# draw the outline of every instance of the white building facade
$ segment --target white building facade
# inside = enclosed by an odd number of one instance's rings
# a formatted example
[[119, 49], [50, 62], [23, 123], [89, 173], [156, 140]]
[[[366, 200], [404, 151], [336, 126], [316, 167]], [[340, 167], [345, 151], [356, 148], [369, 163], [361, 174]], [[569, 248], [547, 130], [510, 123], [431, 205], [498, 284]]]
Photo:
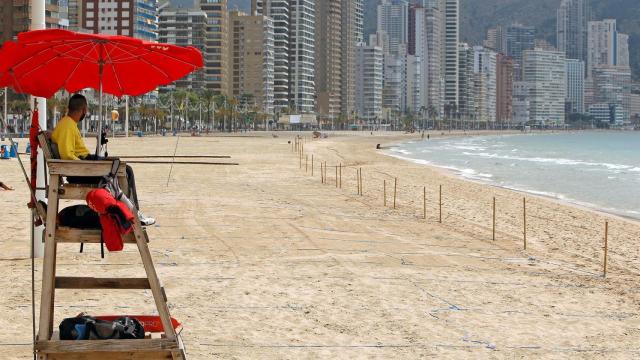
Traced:
[[524, 51], [523, 60], [523, 79], [529, 84], [530, 120], [538, 124], [551, 125], [559, 125], [564, 124], [565, 118], [566, 78], [566, 60], [564, 52], [535, 49]]

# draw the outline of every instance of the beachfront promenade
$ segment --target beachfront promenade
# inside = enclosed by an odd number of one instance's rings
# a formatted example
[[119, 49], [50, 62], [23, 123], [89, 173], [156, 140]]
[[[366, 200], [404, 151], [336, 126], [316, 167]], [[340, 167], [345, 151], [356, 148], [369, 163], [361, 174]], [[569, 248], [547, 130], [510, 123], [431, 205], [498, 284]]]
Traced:
[[[184, 323], [183, 335], [189, 359], [414, 358], [591, 358], [624, 359], [640, 357], [640, 329], [638, 279], [640, 272], [640, 225], [539, 198], [527, 197], [528, 249], [523, 251], [522, 199], [525, 195], [456, 179], [440, 171], [383, 155], [375, 146], [409, 139], [408, 135], [380, 136], [340, 136], [304, 142], [305, 163], [288, 143], [295, 135], [278, 132], [279, 137], [250, 133], [245, 136], [180, 137], [177, 155], [230, 155], [240, 166], [204, 167], [174, 164], [169, 180], [170, 165], [135, 165], [142, 210], [158, 218], [158, 225], [150, 228], [151, 251], [170, 303], [172, 315]], [[0, 349], [11, 358], [30, 359], [31, 330], [29, 236], [26, 186], [15, 160], [0, 161], [0, 180], [16, 188], [15, 192], [0, 192], [0, 263], [3, 271], [0, 324], [5, 330]], [[151, 294], [125, 290], [115, 292], [58, 290], [55, 322], [83, 311], [93, 314], [144, 313], [153, 308]], [[82, 255], [74, 245], [59, 245], [58, 268], [61, 276], [135, 276], [143, 271], [134, 247], [120, 253], [108, 253], [103, 261], [97, 246], [86, 246]], [[111, 140], [108, 151], [113, 155], [174, 155], [175, 137], [147, 137]], [[610, 226], [608, 277], [602, 280], [603, 227], [607, 218]], [[497, 197], [496, 241], [492, 240], [492, 198]], [[335, 166], [342, 164], [342, 188], [335, 188]], [[443, 185], [443, 223], [439, 223], [438, 190]], [[319, 163], [327, 161], [327, 184], [321, 184]], [[362, 195], [357, 195], [356, 170], [362, 168]], [[396, 210], [391, 205], [394, 178], [398, 179]], [[427, 196], [427, 219], [423, 219], [423, 186]], [[383, 180], [387, 182], [387, 207], [383, 206]], [[39, 270], [36, 274], [36, 290], [40, 289]], [[311, 176], [311, 154], [316, 165]]]

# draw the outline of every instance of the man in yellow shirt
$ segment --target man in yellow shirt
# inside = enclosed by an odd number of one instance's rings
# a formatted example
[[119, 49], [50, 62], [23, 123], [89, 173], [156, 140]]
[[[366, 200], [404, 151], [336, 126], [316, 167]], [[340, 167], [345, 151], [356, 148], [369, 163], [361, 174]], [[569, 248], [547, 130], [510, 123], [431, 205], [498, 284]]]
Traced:
[[[51, 139], [57, 146], [61, 160], [96, 160], [96, 157], [90, 154], [82, 138], [78, 127], [78, 123], [83, 120], [88, 112], [88, 104], [86, 98], [80, 94], [73, 94], [69, 100], [67, 115], [59, 121], [51, 135]], [[137, 193], [135, 187], [135, 179], [131, 167], [127, 166], [127, 176], [131, 194], [135, 205], [124, 195], [121, 199], [133, 212], [139, 207], [137, 197]], [[84, 184], [99, 183], [102, 177], [67, 177], [68, 183], [80, 183]], [[140, 220], [143, 225], [151, 225], [155, 223], [155, 219], [144, 216], [144, 215], [139, 209], [137, 213]]]
[[59, 155], [62, 160], [77, 160], [86, 159], [89, 155], [89, 151], [84, 143], [79, 130], [77, 124], [84, 119], [87, 113], [88, 107], [86, 99], [83, 95], [75, 94], [70, 98], [69, 102], [67, 115], [60, 120], [54, 130], [51, 136], [53, 142], [57, 144]]

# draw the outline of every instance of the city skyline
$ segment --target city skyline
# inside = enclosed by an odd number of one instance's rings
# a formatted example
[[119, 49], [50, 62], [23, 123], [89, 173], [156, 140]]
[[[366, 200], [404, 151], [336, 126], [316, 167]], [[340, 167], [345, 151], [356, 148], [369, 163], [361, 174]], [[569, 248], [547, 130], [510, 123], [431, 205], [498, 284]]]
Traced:
[[[47, 27], [136, 37], [144, 40], [196, 47], [204, 54], [204, 69], [159, 90], [165, 92], [181, 88], [198, 93], [205, 89], [267, 114], [313, 114], [321, 122], [338, 118], [342, 121], [364, 123], [393, 121], [410, 116], [456, 119], [465, 124], [488, 127], [500, 123], [528, 123], [562, 125], [577, 118], [604, 118], [605, 109], [610, 108], [610, 124], [622, 125], [639, 115], [631, 109], [634, 87], [631, 55], [633, 37], [621, 30], [616, 18], [601, 18], [588, 0], [558, 0], [555, 10], [555, 35], [552, 39], [527, 22], [510, 21], [490, 24], [482, 41], [469, 42], [462, 38], [464, 0], [329, 0], [321, 2], [310, 0], [252, 0], [250, 11], [237, 11], [238, 3], [225, 0], [112, 0], [55, 1], [56, 11], [47, 16]], [[3, 39], [22, 29], [14, 18], [19, 18], [21, 7], [4, 3], [2, 10]], [[367, 5], [375, 3], [375, 31], [367, 38]], [[15, 15], [9, 22], [7, 13]]]

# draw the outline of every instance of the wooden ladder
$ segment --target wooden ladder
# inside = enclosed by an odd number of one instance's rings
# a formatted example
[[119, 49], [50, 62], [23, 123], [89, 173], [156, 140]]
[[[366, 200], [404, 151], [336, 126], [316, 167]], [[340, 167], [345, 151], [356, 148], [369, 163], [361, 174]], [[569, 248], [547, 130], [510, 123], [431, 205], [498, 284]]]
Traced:
[[[84, 200], [88, 192], [95, 189], [95, 186], [64, 185], [63, 176], [104, 176], [110, 172], [113, 161], [68, 161], [52, 159], [50, 149], [43, 147], [50, 177], [49, 185], [47, 190], [48, 206], [46, 213], [45, 247], [39, 320], [39, 328], [35, 345], [35, 350], [40, 360], [66, 360], [89, 359], [131, 360], [161, 359], [186, 360], [186, 355], [181, 341], [172, 325], [165, 293], [158, 278], [148, 246], [148, 237], [136, 215], [133, 233], [126, 236], [125, 243], [135, 243], [138, 248], [146, 274], [146, 278], [105, 278], [83, 277], [56, 277], [56, 256], [58, 243], [100, 243], [101, 234], [99, 230], [85, 230], [60, 227], [56, 224], [60, 200]], [[130, 340], [59, 340], [59, 334], [53, 331], [55, 289], [150, 289], [152, 293], [164, 330], [160, 337]], [[120, 185], [126, 190], [125, 164], [121, 163], [117, 173]]]

